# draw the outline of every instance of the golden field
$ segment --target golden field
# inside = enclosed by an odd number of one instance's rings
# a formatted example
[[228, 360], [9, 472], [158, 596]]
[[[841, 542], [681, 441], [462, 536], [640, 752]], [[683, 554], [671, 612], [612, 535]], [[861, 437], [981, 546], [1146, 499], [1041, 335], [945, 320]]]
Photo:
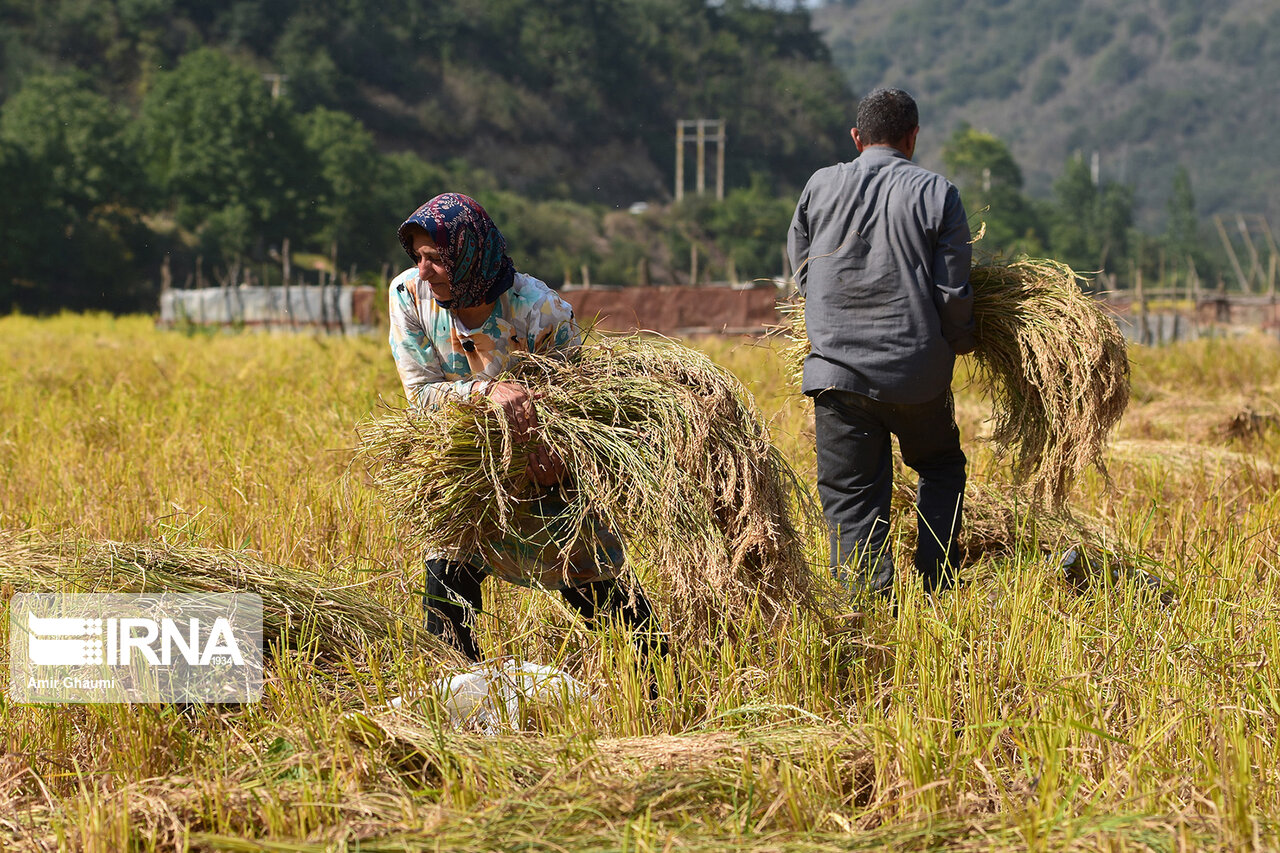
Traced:
[[[19, 706], [0, 698], [0, 848], [24, 850], [855, 850], [890, 846], [911, 849], [1278, 849], [1280, 838], [1280, 343], [1264, 337], [1132, 350], [1133, 399], [1108, 452], [1111, 486], [1092, 474], [1074, 493], [1075, 514], [1099, 542], [1163, 583], [1160, 597], [1129, 570], [1070, 584], [1055, 565], [1061, 543], [1036, 533], [1036, 513], [1016, 505], [1001, 548], [973, 554], [962, 589], [929, 600], [904, 578], [897, 617], [873, 607], [860, 629], [827, 636], [804, 617], [771, 634], [747, 625], [721, 641], [678, 648], [675, 669], [658, 673], [662, 696], [651, 704], [624, 636], [587, 631], [555, 597], [495, 584], [478, 632], [486, 652], [562, 667], [595, 688], [591, 701], [532, 714], [517, 730], [494, 736], [452, 726], [430, 703], [393, 713], [385, 702], [437, 678], [450, 662], [417, 655], [390, 623], [385, 638], [352, 645], [337, 663], [306, 646], [276, 655], [262, 702], [248, 706]], [[70, 543], [109, 540], [251, 552], [261, 560], [318, 573], [326, 584], [356, 589], [409, 625], [420, 620], [421, 561], [388, 525], [367, 473], [352, 463], [357, 424], [402, 393], [384, 340], [157, 332], [149, 318], [0, 318], [0, 527]], [[788, 386], [787, 371], [771, 342], [712, 339], [693, 341], [753, 389], [791, 463], [813, 483], [810, 407]], [[962, 359], [956, 382], [958, 416], [970, 459], [970, 506], [980, 514], [985, 496], [1008, 495], [1008, 465], [983, 444], [990, 409]], [[0, 587], [21, 593], [14, 554], [0, 546]], [[638, 567], [661, 610], [660, 572]]]

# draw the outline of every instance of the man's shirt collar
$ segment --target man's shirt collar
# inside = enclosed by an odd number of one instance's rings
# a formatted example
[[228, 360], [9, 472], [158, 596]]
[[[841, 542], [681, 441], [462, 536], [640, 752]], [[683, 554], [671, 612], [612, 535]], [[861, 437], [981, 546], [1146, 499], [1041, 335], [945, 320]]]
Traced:
[[858, 160], [883, 161], [894, 159], [909, 160], [905, 153], [891, 146], [885, 145], [874, 145], [868, 147], [859, 155]]

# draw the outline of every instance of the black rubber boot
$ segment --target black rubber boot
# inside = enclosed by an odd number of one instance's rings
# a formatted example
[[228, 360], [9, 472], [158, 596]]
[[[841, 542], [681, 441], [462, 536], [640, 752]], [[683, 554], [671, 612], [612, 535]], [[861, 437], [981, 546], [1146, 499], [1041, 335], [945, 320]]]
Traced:
[[469, 564], [440, 559], [426, 560], [426, 580], [423, 598], [423, 606], [427, 616], [427, 629], [453, 646], [473, 661], [481, 661], [481, 655], [473, 635], [472, 627], [476, 613], [482, 609], [481, 582], [484, 576], [480, 570]]

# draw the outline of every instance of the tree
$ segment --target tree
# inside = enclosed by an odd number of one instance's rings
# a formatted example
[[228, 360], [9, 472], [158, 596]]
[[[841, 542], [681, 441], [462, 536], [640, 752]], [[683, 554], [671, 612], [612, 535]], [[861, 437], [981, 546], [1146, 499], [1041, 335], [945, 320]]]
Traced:
[[770, 191], [766, 177], [756, 173], [749, 188], [735, 188], [727, 193], [723, 202], [705, 204], [699, 212], [698, 221], [725, 254], [733, 260], [739, 279], [765, 278], [779, 273], [782, 264], [780, 251], [795, 208], [794, 200], [778, 197]]
[[385, 203], [387, 197], [380, 190], [379, 156], [372, 136], [359, 121], [346, 114], [318, 107], [300, 118], [300, 128], [307, 153], [317, 166], [309, 175], [310, 181], [302, 191], [307, 203], [313, 207], [319, 228], [316, 234], [325, 250], [335, 246], [352, 262], [370, 265], [381, 259], [384, 234], [388, 223], [405, 214]]
[[33, 279], [41, 266], [41, 249], [45, 237], [58, 223], [45, 202], [48, 196], [47, 176], [43, 175], [21, 147], [0, 137], [0, 184], [5, 187], [6, 203], [0, 206], [0, 291], [0, 313], [6, 313], [16, 308], [38, 310], [46, 304]]
[[1185, 166], [1179, 165], [1173, 177], [1171, 196], [1167, 206], [1168, 219], [1164, 235], [1166, 249], [1177, 263], [1188, 257], [1198, 258], [1201, 252], [1194, 196], [1189, 173]]
[[84, 74], [65, 74], [33, 77], [4, 106], [0, 119], [0, 134], [23, 149], [38, 167], [46, 169], [58, 199], [81, 216], [86, 216], [96, 207], [109, 204], [141, 205], [139, 194], [143, 182], [140, 164], [126, 137], [130, 117], [128, 112], [89, 88], [89, 80]]
[[1107, 180], [1101, 186], [1095, 239], [1098, 246], [1099, 267], [1111, 270], [1122, 269], [1123, 262], [1131, 257], [1131, 232], [1133, 225], [1133, 186]]
[[1023, 179], [1021, 171], [1005, 143], [996, 137], [962, 124], [952, 135], [942, 150], [942, 158], [948, 173], [959, 187], [969, 216], [985, 223], [985, 233], [981, 246], [984, 250], [1033, 254], [1041, 252], [1046, 231], [1038, 211], [1021, 191]]
[[1129, 257], [1130, 241], [1129, 233], [1133, 223], [1133, 188], [1107, 179], [1095, 185], [1092, 172], [1083, 155], [1076, 155], [1068, 160], [1063, 174], [1053, 187], [1057, 201], [1053, 214], [1053, 224], [1050, 231], [1050, 242], [1053, 254], [1081, 271], [1113, 271], [1124, 268], [1122, 263]]
[[198, 231], [213, 217], [236, 226], [215, 229], [221, 236], [214, 247], [228, 258], [291, 236], [308, 234], [310, 210], [300, 190], [309, 183], [307, 173], [313, 166], [289, 112], [287, 100], [274, 100], [260, 75], [212, 49], [202, 49], [186, 55], [174, 71], [159, 75], [143, 101], [140, 117], [140, 137], [151, 180], [182, 226]]
[[[48, 289], [46, 306], [123, 308], [122, 292], [144, 293], [138, 282], [156, 279], [162, 254], [181, 283], [202, 255], [206, 273], [249, 257], [263, 263], [286, 236], [295, 248], [328, 253], [336, 242], [341, 263], [374, 266], [399, 256], [393, 225], [426, 198], [450, 188], [485, 196], [514, 213], [502, 222], [522, 258], [553, 278], [584, 263], [611, 263], [612, 238], [601, 230], [608, 210], [671, 193], [673, 123], [678, 117], [723, 117], [727, 124], [726, 184], [732, 200], [705, 226], [725, 235], [713, 251], [718, 261], [732, 257], [741, 273], [775, 261], [765, 231], [813, 169], [851, 154], [846, 130], [851, 97], [810, 19], [808, 5], [751, 0], [566, 0], [553, 4], [516, 0], [462, 3], [265, 0], [111, 0], [20, 0], [6, 11], [7, 69], [0, 82], [14, 138], [3, 151], [6, 188], [40, 185], [5, 208], [5, 223], [43, 222], [27, 249], [12, 240], [4, 269]], [[75, 66], [86, 75], [42, 82], [41, 70]], [[269, 69], [289, 76], [278, 99], [261, 73]], [[740, 197], [734, 193], [756, 174], [768, 176]], [[642, 223], [660, 244], [663, 223]], [[26, 80], [31, 90], [19, 99], [14, 87]], [[643, 240], [627, 249], [638, 264]]]
[[993, 135], [976, 130], [963, 123], [952, 135], [943, 148], [942, 157], [945, 167], [959, 186], [966, 188], [980, 188], [989, 191], [992, 186], [1004, 186], [1019, 190], [1024, 182], [1021, 171], [1005, 143]]
[[146, 241], [138, 222], [142, 182], [140, 166], [127, 138], [128, 113], [89, 88], [86, 76], [75, 74], [33, 77], [0, 111], [0, 136], [9, 149], [5, 154], [6, 213], [13, 217], [3, 230], [7, 256], [0, 263], [10, 292], [0, 300], [29, 311], [92, 307], [123, 310], [137, 306], [147, 289], [138, 287], [134, 264]]

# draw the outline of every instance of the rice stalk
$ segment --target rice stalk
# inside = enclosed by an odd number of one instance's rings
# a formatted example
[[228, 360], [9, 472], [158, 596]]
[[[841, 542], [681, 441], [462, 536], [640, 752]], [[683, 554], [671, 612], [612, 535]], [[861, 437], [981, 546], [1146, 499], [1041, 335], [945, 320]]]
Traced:
[[[994, 259], [971, 268], [977, 348], [973, 354], [993, 408], [993, 441], [999, 454], [1012, 457], [1014, 481], [1026, 489], [1029, 501], [1062, 510], [1075, 480], [1090, 464], [1107, 477], [1103, 452], [1108, 435], [1122, 417], [1129, 400], [1129, 366], [1123, 334], [1103, 307], [1079, 288], [1080, 276], [1067, 265], [1054, 260], [1022, 257], [1014, 260]], [[793, 342], [784, 353], [794, 378], [799, 381], [809, 349], [803, 318], [803, 299], [784, 309]]]
[[[570, 360], [533, 355], [519, 357], [506, 378], [521, 382], [536, 394], [540, 427], [532, 440], [517, 445], [500, 410], [486, 399], [456, 400], [430, 411], [405, 410], [376, 418], [362, 426], [360, 456], [369, 464], [392, 521], [415, 546], [493, 561], [515, 544], [540, 551], [546, 546], [549, 523], [564, 567], [574, 547], [593, 544], [602, 529], [624, 541], [630, 555], [661, 572], [676, 627], [694, 635], [747, 612], [757, 595], [770, 620], [797, 604], [817, 610], [814, 574], [805, 557], [806, 536], [819, 516], [807, 489], [771, 442], [769, 431], [748, 392], [734, 376], [700, 353], [670, 341], [627, 336], [595, 340]], [[568, 506], [548, 523], [528, 524], [538, 490], [525, 471], [535, 439], [569, 462], [569, 481], [560, 491]]]
[[1106, 477], [1103, 452], [1108, 434], [1121, 419], [1129, 400], [1129, 366], [1123, 334], [1101, 305], [1081, 290], [1078, 275], [1067, 265], [1054, 260], [1024, 258], [1008, 263], [996, 262], [975, 266], [971, 274], [978, 346], [974, 354], [986, 379], [994, 410], [993, 442], [1013, 456], [1015, 479], [1028, 485], [1033, 500], [1046, 500], [1053, 509], [1063, 507], [1074, 480], [1091, 464]]
[[156, 543], [146, 545], [106, 541], [48, 538], [37, 533], [0, 531], [0, 585], [9, 593], [257, 593], [263, 600], [263, 644], [278, 642], [291, 649], [307, 643], [323, 661], [338, 662], [345, 655], [358, 656], [367, 645], [392, 639], [411, 642], [416, 648], [442, 659], [453, 654], [433, 636], [417, 630], [400, 614], [372, 600], [362, 586], [333, 587], [312, 571], [268, 563], [246, 552]]
[[[965, 564], [985, 558], [1016, 558], [1036, 553], [1046, 558], [1054, 558], [1073, 548], [1081, 548], [1092, 554], [1111, 554], [1115, 560], [1135, 562], [1141, 559], [1137, 553], [1125, 547], [1115, 532], [1101, 520], [1078, 511], [1071, 512], [1049, 511], [1020, 499], [1019, 493], [1003, 486], [970, 481], [966, 487], [963, 525], [960, 536], [960, 546]], [[896, 478], [891, 507], [894, 518], [905, 523], [916, 515], [914, 487], [903, 478]], [[916, 547], [916, 524], [895, 523], [895, 528], [904, 532], [898, 545], [909, 555]]]

